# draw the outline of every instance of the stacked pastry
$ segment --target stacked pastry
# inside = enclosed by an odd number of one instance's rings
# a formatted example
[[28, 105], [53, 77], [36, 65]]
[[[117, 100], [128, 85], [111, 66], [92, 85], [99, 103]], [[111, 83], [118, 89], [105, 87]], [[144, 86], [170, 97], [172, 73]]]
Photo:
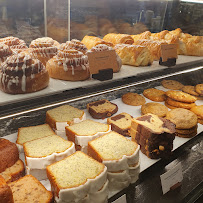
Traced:
[[67, 44], [61, 44], [58, 51], [57, 55], [55, 56], [47, 62], [46, 67], [49, 73], [50, 77], [57, 79], [63, 80], [76, 81], [80, 81], [88, 79], [90, 77], [89, 68], [89, 63], [87, 55], [83, 54], [82, 52], [77, 50], [70, 47], [70, 43], [65, 43]]
[[195, 136], [197, 133], [197, 115], [191, 111], [186, 109], [180, 108], [175, 108], [177, 109], [173, 109], [166, 114], [166, 118], [173, 122], [176, 126], [176, 135], [180, 137], [189, 138]]
[[43, 89], [48, 86], [49, 80], [49, 76], [47, 71], [42, 63], [38, 60], [33, 58], [33, 56], [26, 52], [21, 52], [8, 57], [6, 60], [2, 65], [0, 71], [0, 89], [5, 92], [11, 94], [15, 94], [35, 92]]
[[71, 141], [75, 143], [76, 150], [79, 150], [85, 152], [83, 153], [87, 153], [87, 150], [88, 142], [98, 137], [111, 131], [111, 127], [109, 125], [101, 123], [91, 120], [88, 119], [76, 124], [70, 125], [72, 126], [67, 126], [65, 127], [66, 131], [66, 135], [69, 141]]
[[196, 106], [195, 102], [197, 99], [196, 97], [189, 94], [185, 93], [181, 91], [170, 90], [166, 92], [166, 95], [167, 97], [165, 101], [165, 105], [169, 108], [173, 109], [176, 108], [181, 108], [190, 109], [195, 106]]
[[122, 61], [122, 64], [130, 65], [135, 66], [148, 66], [152, 64], [153, 60], [153, 58], [148, 48], [144, 46], [136, 45], [122, 44], [118, 44], [113, 48], [115, 49], [117, 53], [120, 57]]
[[137, 181], [139, 174], [139, 147], [136, 143], [113, 131], [106, 134], [89, 142], [88, 143], [88, 154], [98, 161], [103, 163], [107, 168], [107, 175], [109, 182], [109, 191], [115, 191], [120, 190], [126, 187], [131, 183], [133, 183]]
[[29, 50], [32, 55], [37, 59], [41, 61], [44, 65], [45, 67], [47, 62], [47, 61], [57, 54], [57, 48], [59, 45], [59, 43], [51, 38], [47, 37], [42, 37], [44, 38], [38, 38], [30, 42], [32, 43], [29, 46], [30, 49]]
[[173, 148], [173, 141], [175, 137], [175, 124], [171, 122], [172, 121], [156, 116], [158, 115], [151, 114], [147, 114], [137, 118], [132, 119], [131, 130], [130, 134], [131, 136], [133, 141], [136, 141], [140, 146], [141, 151], [148, 157], [152, 159], [164, 158], [168, 158], [170, 155]]
[[0, 138], [0, 176], [2, 176], [4, 178], [7, 183], [12, 182], [16, 180], [25, 175], [25, 170], [23, 161], [19, 159], [19, 153], [16, 144], [12, 143], [6, 139]]
[[55, 202], [74, 203], [79, 202], [98, 203], [102, 203], [107, 202], [108, 198], [108, 187], [107, 174], [107, 170], [104, 164], [100, 163], [82, 152], [78, 151], [73, 154], [62, 160], [48, 166], [47, 169], [47, 173], [55, 198]]
[[65, 127], [71, 125], [78, 123], [86, 119], [86, 116], [83, 110], [80, 110], [69, 105], [62, 105], [64, 106], [57, 107], [46, 112], [46, 121], [56, 133], [56, 134], [66, 138]]

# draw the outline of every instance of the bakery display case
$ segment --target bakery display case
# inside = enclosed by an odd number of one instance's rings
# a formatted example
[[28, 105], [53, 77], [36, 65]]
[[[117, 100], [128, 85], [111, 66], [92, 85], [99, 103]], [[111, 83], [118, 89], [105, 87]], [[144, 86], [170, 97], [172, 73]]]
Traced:
[[[111, 123], [107, 118], [92, 117], [88, 110], [93, 103], [99, 100], [108, 100], [117, 106], [115, 116], [124, 112], [135, 118], [142, 116], [144, 103], [150, 104], [153, 100], [149, 99], [145, 90], [155, 88], [160, 91], [155, 94], [156, 99], [161, 90], [165, 92], [171, 89], [164, 86], [163, 81], [171, 80], [180, 82], [184, 87], [190, 86], [190, 90], [184, 90], [197, 95], [198, 99], [191, 102], [187, 100], [181, 101], [183, 92], [175, 98], [169, 95], [161, 101], [156, 101], [160, 104], [156, 113], [161, 113], [163, 105], [167, 112], [172, 109], [178, 107], [189, 109], [195, 106], [202, 106], [201, 86], [203, 82], [203, 42], [202, 37], [203, 29], [202, 20], [202, 12], [203, 5], [201, 1], [163, 1], [103, 0], [98, 2], [91, 0], [80, 1], [76, 0], [42, 0], [32, 1], [18, 0], [15, 6], [12, 0], [1, 1], [0, 2], [0, 43], [5, 44], [14, 53], [3, 62], [4, 58], [0, 56], [2, 65], [0, 69], [0, 88], [0, 137], [15, 143], [19, 128], [40, 125], [48, 122], [46, 115], [48, 111], [63, 105], [69, 105], [85, 112], [86, 118], [104, 124]], [[136, 168], [131, 166], [136, 174], [135, 181], [120, 183], [116, 189], [110, 190], [108, 194], [108, 202], [118, 201], [123, 202], [194, 202], [201, 199], [203, 186], [202, 179], [202, 139], [203, 131], [201, 111], [197, 121], [186, 118], [180, 122], [189, 124], [183, 128], [176, 128], [176, 135], [167, 146], [163, 140], [160, 148], [154, 151], [159, 151], [158, 156], [149, 156], [143, 149], [143, 142], [137, 140], [136, 135], [131, 134], [127, 130], [125, 137], [139, 143], [141, 147]], [[112, 78], [107, 80], [96, 80], [88, 71], [88, 54], [102, 50], [114, 51], [118, 68], [112, 74]], [[183, 180], [178, 183], [177, 187], [171, 187], [169, 193], [163, 194], [160, 176], [176, 167], [180, 164]], [[163, 56], [161, 46], [177, 44], [178, 56], [176, 60], [176, 64], [172, 66], [160, 65]], [[29, 83], [33, 78], [37, 79], [36, 74], [41, 74], [47, 72], [40, 81], [44, 83], [39, 88], [34, 85], [34, 92], [28, 89]], [[128, 93], [135, 93], [141, 96], [131, 100], [136, 105], [128, 105], [122, 97]], [[66, 138], [63, 124], [59, 128], [52, 126], [52, 130], [59, 135]], [[11, 44], [2, 38], [13, 36], [23, 50], [19, 51], [19, 47], [13, 47], [15, 42], [11, 40]], [[51, 185], [47, 178], [40, 181], [46, 189], [51, 190]], [[159, 157], [163, 148], [173, 151], [163, 158]], [[18, 76], [7, 80], [5, 75], [14, 70]], [[59, 76], [50, 69], [57, 66], [64, 71]], [[87, 150], [87, 146], [82, 146], [83, 142], [81, 146], [77, 143], [76, 149]], [[77, 76], [77, 67], [80, 63], [81, 71]], [[24, 153], [20, 152], [20, 159], [25, 160]], [[36, 38], [48, 37], [45, 41]], [[67, 80], [66, 74], [69, 70], [70, 76]], [[73, 46], [78, 48], [81, 50], [72, 50]], [[40, 47], [45, 51], [40, 55]], [[200, 83], [200, 90], [195, 90]], [[20, 87], [19, 93], [16, 87]], [[71, 65], [67, 63], [74, 61]], [[0, 50], [4, 49], [3, 44]], [[50, 77], [48, 82], [48, 72]], [[87, 75], [83, 74], [82, 69]]]

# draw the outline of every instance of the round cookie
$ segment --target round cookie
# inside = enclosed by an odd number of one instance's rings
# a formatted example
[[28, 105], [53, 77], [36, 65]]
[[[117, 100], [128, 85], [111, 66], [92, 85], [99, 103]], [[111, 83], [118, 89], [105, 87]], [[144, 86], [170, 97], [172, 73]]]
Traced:
[[175, 124], [177, 129], [189, 129], [197, 125], [197, 118], [196, 114], [195, 114], [189, 110], [181, 108], [175, 108], [177, 109], [173, 109], [166, 114], [166, 118], [168, 119]]
[[168, 108], [162, 104], [153, 102], [149, 102], [151, 103], [147, 103], [143, 105], [142, 104], [141, 111], [142, 115], [149, 113], [154, 114], [160, 117], [165, 117], [168, 111]]
[[195, 106], [190, 109], [191, 111], [197, 115], [198, 119], [203, 119], [203, 105], [199, 105], [201, 106]]
[[193, 96], [188, 94], [181, 91], [178, 91], [170, 90], [166, 92], [166, 96], [167, 96], [174, 100], [187, 103], [192, 103], [196, 101], [197, 99], [197, 98]]
[[195, 91], [201, 96], [203, 96], [203, 84], [197, 84], [195, 87]]
[[144, 97], [143, 96], [136, 93], [132, 93], [131, 92], [124, 94], [122, 97], [122, 101], [126, 104], [134, 106], [139, 106], [145, 104], [146, 101]]
[[148, 89], [144, 90], [143, 95], [147, 98], [153, 101], [157, 101], [160, 102], [165, 101], [166, 96], [164, 91], [153, 88]]
[[168, 97], [166, 99], [166, 103], [170, 105], [171, 106], [173, 106], [177, 108], [181, 108], [190, 109], [195, 106], [197, 105], [194, 103], [184, 103], [176, 101]]
[[165, 100], [165, 106], [171, 109], [173, 109], [177, 108], [177, 107], [169, 105]]
[[195, 87], [193, 86], [191, 86], [187, 85], [189, 86], [184, 86], [182, 89], [182, 91], [191, 95], [195, 96], [199, 96], [199, 94], [195, 91]]
[[173, 80], [162, 80], [161, 82], [162, 86], [168, 89], [177, 90], [178, 90], [182, 89], [184, 85], [177, 81]]
[[194, 132], [190, 134], [181, 134], [176, 132], [176, 134], [175, 132], [176, 136], [184, 138], [189, 138], [193, 137], [197, 134], [197, 130], [196, 132]]
[[179, 134], [184, 134], [182, 135], [186, 134], [185, 135], [191, 134], [196, 132], [197, 134], [197, 125], [189, 129], [176, 129], [176, 132]]

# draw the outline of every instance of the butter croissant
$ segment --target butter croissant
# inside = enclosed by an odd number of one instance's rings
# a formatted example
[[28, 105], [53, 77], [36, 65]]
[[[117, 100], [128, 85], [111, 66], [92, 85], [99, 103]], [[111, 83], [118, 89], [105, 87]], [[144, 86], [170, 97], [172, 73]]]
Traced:
[[119, 44], [133, 44], [134, 40], [133, 39], [130, 35], [126, 34], [120, 34], [110, 33], [106, 35], [105, 35], [103, 39], [104, 40], [108, 42], [110, 42], [114, 44], [114, 45]]

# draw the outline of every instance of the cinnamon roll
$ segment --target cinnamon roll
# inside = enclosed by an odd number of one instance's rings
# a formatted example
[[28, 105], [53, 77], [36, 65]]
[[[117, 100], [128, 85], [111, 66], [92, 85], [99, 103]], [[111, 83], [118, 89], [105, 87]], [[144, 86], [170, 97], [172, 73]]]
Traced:
[[[87, 53], [95, 52], [106, 51], [113, 50], [115, 51], [113, 48], [108, 46], [104, 44], [100, 44], [96, 46], [91, 48]], [[119, 55], [115, 52], [118, 65], [118, 69], [116, 70], [112, 70], [115, 72], [113, 73], [118, 72], [119, 72], [121, 68], [122, 64], [121, 57], [120, 59]]]
[[133, 39], [130, 35], [126, 34], [120, 34], [110, 33], [106, 35], [105, 35], [103, 39], [105, 41], [113, 43], [114, 45], [119, 44], [133, 44], [134, 40]]
[[0, 66], [7, 58], [7, 57], [11, 56], [13, 53], [9, 46], [5, 45], [7, 44], [0, 43]]
[[29, 47], [30, 47], [30, 53], [37, 59], [38, 59], [46, 66], [47, 61], [57, 54], [57, 48], [59, 45], [59, 43], [51, 38], [47, 37], [42, 37], [44, 38], [38, 38], [32, 41]]
[[28, 50], [28, 48], [24, 40], [22, 40], [16, 37], [9, 36], [9, 37], [2, 38], [0, 39], [0, 43], [2, 43], [10, 47], [10, 48], [13, 52], [18, 53], [22, 51], [25, 51], [27, 48]]
[[48, 86], [49, 80], [49, 76], [47, 71], [43, 64], [38, 60], [37, 59], [33, 59], [31, 55], [27, 52], [21, 52], [17, 54], [15, 54], [7, 58], [5, 62], [1, 64], [0, 71], [0, 89], [5, 92], [11, 94], [18, 94], [34, 92], [41, 90]]
[[85, 45], [86, 44], [84, 44], [80, 41], [76, 39], [72, 39], [71, 41], [67, 41], [66, 44], [70, 49], [74, 49], [79, 51], [83, 53], [84, 55], [86, 53], [88, 49], [87, 48]]
[[88, 56], [79, 51], [74, 49], [70, 49], [66, 44], [61, 44], [58, 51], [57, 55], [48, 61], [46, 67], [49, 73], [50, 77], [57, 79], [64, 80], [75, 81], [79, 81], [88, 79], [90, 77], [89, 68]]

